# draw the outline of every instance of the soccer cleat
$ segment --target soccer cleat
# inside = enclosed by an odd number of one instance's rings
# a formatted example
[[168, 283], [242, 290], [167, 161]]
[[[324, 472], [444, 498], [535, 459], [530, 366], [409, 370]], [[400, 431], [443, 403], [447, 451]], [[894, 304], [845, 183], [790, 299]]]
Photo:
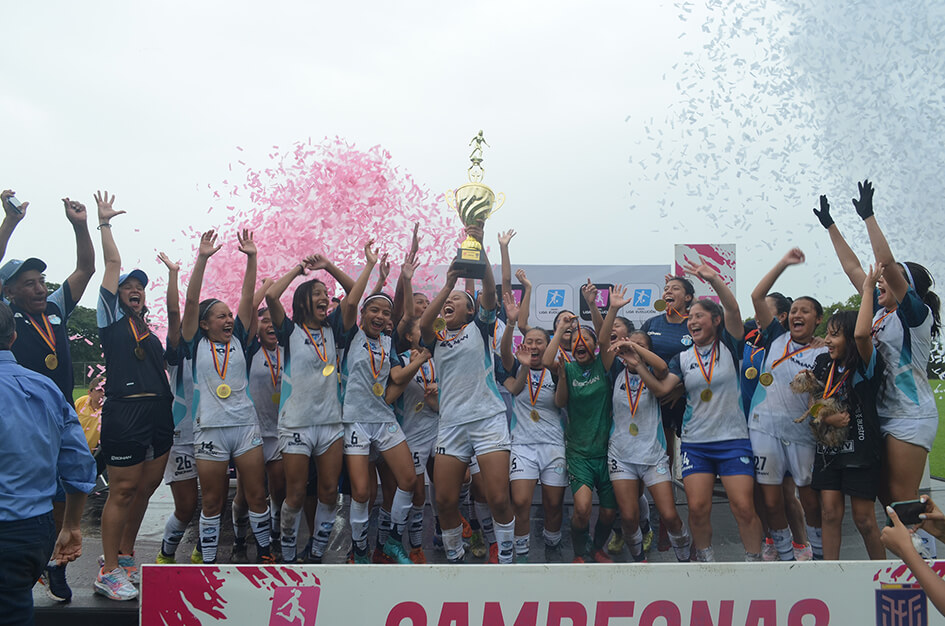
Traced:
[[464, 540], [469, 540], [471, 537], [473, 532], [472, 528], [470, 524], [466, 519], [466, 518], [461, 515], [461, 521], [463, 530], [462, 531], [462, 536]]
[[72, 597], [72, 591], [67, 583], [65, 575], [65, 566], [47, 565], [41, 576], [41, 583], [44, 585], [47, 596], [54, 601], [63, 603], [70, 602]]
[[809, 561], [813, 560], [812, 548], [810, 544], [802, 545], [794, 543], [793, 548], [795, 559], [797, 561]]
[[355, 551], [352, 555], [352, 560], [349, 562], [356, 564], [370, 564], [371, 561], [366, 552], [363, 554], [359, 554]]
[[545, 561], [548, 563], [559, 563], [563, 561], [563, 557], [560, 543], [552, 545], [545, 542]]
[[155, 562], [158, 564], [166, 564], [164, 565], [172, 564], [176, 564], [175, 556], [168, 556], [163, 553], [160, 549]]
[[422, 547], [418, 547], [412, 549], [409, 554], [410, 560], [415, 564], [428, 564]]
[[245, 541], [240, 544], [234, 544], [232, 549], [230, 562], [234, 564], [245, 564], [249, 563], [247, 551], [247, 545]]
[[129, 580], [122, 567], [118, 567], [106, 573], [101, 568], [93, 584], [95, 592], [113, 600], [123, 601], [136, 599], [138, 595], [138, 591]]
[[625, 542], [622, 534], [620, 534], [613, 532], [607, 546], [607, 552], [613, 555], [621, 554], [625, 546]]
[[261, 555], [258, 559], [258, 563], [265, 565], [275, 565], [276, 563], [275, 557], [271, 554], [267, 554]]
[[489, 547], [489, 555], [488, 562], [491, 564], [499, 564], [499, 549], [497, 543], [492, 543]]
[[572, 561], [572, 563], [581, 564], [582, 564], [586, 563], [586, 559], [582, 556], [576, 554]]
[[190, 560], [192, 564], [203, 564], [203, 559], [201, 551], [195, 546], [190, 556]]
[[487, 548], [483, 540], [482, 530], [477, 530], [472, 532], [470, 539], [470, 551], [475, 558], [483, 558], [487, 552]]
[[654, 538], [654, 533], [651, 526], [644, 535], [643, 538], [643, 550], [644, 554], [648, 553], [652, 547]]
[[612, 558], [602, 549], [598, 549], [592, 554], [593, 559], [596, 563], [605, 564], [613, 564], [614, 562]]
[[388, 537], [383, 547], [383, 554], [389, 558], [391, 563], [404, 564], [413, 564], [413, 561], [409, 557], [401, 541], [397, 541], [392, 537]]
[[385, 553], [386, 543], [385, 546], [376, 546], [376, 547], [372, 555], [371, 562], [375, 564], [393, 564], [394, 560], [389, 556]]
[[766, 538], [763, 545], [762, 554], [762, 559], [766, 562], [773, 562], [779, 560], [779, 555], [772, 539], [770, 538]]

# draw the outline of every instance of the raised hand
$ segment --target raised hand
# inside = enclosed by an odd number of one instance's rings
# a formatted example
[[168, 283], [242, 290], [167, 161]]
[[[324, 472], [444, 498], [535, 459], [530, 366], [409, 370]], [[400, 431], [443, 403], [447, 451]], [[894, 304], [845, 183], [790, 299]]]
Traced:
[[317, 254], [306, 256], [302, 261], [303, 269], [310, 271], [324, 270], [328, 268], [331, 262], [327, 257]]
[[697, 276], [704, 281], [710, 283], [714, 280], [720, 279], [717, 272], [706, 264], [704, 259], [699, 259], [703, 262], [697, 265], [697, 264], [687, 261], [684, 269], [686, 273]]
[[518, 269], [515, 273], [516, 278], [523, 287], [528, 288], [532, 286], [531, 281], [527, 278], [526, 273], [523, 269]]
[[113, 205], [116, 197], [113, 193], [110, 198], [108, 192], [97, 191], [94, 197], [96, 201], [98, 209], [98, 218], [100, 223], [109, 223], [110, 219], [127, 212], [123, 210], [114, 210]]
[[457, 282], [460, 277], [460, 270], [456, 269], [454, 263], [451, 263], [448, 269], [446, 277], [446, 283], [451, 287], [455, 286]]
[[516, 348], [515, 356], [518, 361], [522, 366], [526, 367], [530, 367], [532, 358], [532, 355], [530, 349], [526, 347], [525, 343], [523, 342]]
[[860, 196], [858, 201], [855, 197], [852, 201], [856, 211], [860, 217], [864, 220], [874, 215], [872, 202], [874, 191], [872, 184], [869, 180], [865, 180], [861, 183], [857, 183]]
[[815, 215], [825, 229], [828, 229], [835, 223], [830, 214], [830, 207], [826, 195], [820, 195], [819, 199], [820, 205], [820, 212], [815, 208], [813, 211]]
[[419, 222], [414, 223], [412, 238], [410, 248], [407, 255], [406, 259], [409, 261], [415, 261], [419, 250], [419, 238], [418, 234]]
[[620, 285], [618, 284], [611, 288], [610, 293], [610, 307], [616, 308], [618, 309], [623, 307], [630, 303], [632, 298], [627, 296], [628, 290], [624, 285]]
[[364, 252], [365, 258], [367, 262], [373, 265], [377, 264], [378, 260], [378, 254], [376, 248], [372, 249], [374, 243], [374, 239], [369, 239], [364, 246]]
[[498, 233], [498, 241], [499, 245], [503, 247], [507, 247], [512, 239], [516, 234], [515, 230], [510, 229], [510, 230], [503, 232]]
[[5, 219], [10, 220], [15, 223], [17, 223], [25, 217], [29, 202], [23, 202], [20, 206], [18, 211], [9, 200], [15, 195], [15, 192], [11, 190], [4, 190], [0, 195], [0, 199], [2, 199], [2, 203], [5, 216]]
[[670, 273], [667, 273], [664, 277], [664, 282], [668, 284], [668, 283], [676, 278], [674, 274]]
[[64, 205], [66, 217], [72, 225], [82, 224], [86, 224], [88, 215], [85, 205], [77, 201], [67, 198], [62, 199]]
[[214, 230], [210, 230], [202, 234], [198, 249], [198, 257], [208, 258], [214, 254], [222, 248], [222, 244], [218, 245], [216, 243], [218, 235]]
[[800, 248], [795, 247], [786, 253], [782, 260], [783, 263], [788, 266], [793, 265], [801, 264], [805, 262], [806, 258], [804, 254]]
[[157, 255], [159, 259], [167, 268], [170, 273], [179, 272], [180, 268], [179, 262], [175, 262], [170, 259], [166, 253], [161, 252]]
[[514, 324], [518, 319], [520, 308], [519, 304], [516, 302], [513, 294], [509, 292], [503, 292], [503, 301], [506, 313], [506, 318], [510, 324]]
[[237, 235], [239, 247], [239, 251], [249, 256], [253, 256], [257, 254], [257, 249], [253, 237], [253, 233], [245, 228], [241, 231], [237, 230]]
[[465, 227], [466, 234], [470, 236], [481, 244], [483, 243], [484, 233], [483, 227], [483, 223], [479, 222], [472, 224]]
[[404, 280], [412, 280], [414, 276], [416, 271], [420, 264], [415, 258], [405, 261], [401, 266], [401, 275]]
[[882, 274], [885, 266], [881, 264], [877, 264], [875, 267], [871, 265], [865, 277], [861, 292], [866, 293], [871, 293], [875, 287], [879, 278]]
[[598, 289], [589, 277], [586, 283], [580, 287], [581, 293], [587, 304], [591, 307], [595, 307], [598, 294]]
[[390, 264], [388, 258], [388, 254], [384, 253], [380, 259], [379, 264], [379, 275], [380, 281], [386, 284], [386, 281], [390, 273]]

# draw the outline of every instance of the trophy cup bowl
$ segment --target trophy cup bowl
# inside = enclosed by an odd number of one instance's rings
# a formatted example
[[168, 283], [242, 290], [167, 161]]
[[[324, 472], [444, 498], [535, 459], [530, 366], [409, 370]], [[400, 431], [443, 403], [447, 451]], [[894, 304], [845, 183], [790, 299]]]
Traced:
[[[447, 191], [445, 195], [448, 205], [457, 212], [465, 227], [483, 223], [501, 207], [505, 200], [504, 193], [496, 194], [487, 186], [479, 182], [470, 182], [454, 190]], [[467, 235], [457, 252], [453, 265], [460, 273], [459, 277], [481, 279], [487, 270], [487, 265], [480, 242]]]

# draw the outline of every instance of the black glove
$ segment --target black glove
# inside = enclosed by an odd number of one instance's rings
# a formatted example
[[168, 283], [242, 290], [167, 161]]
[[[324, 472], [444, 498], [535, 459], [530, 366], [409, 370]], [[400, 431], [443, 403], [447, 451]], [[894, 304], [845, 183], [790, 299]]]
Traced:
[[813, 211], [823, 227], [827, 229], [835, 223], [830, 214], [830, 208], [826, 195], [820, 195], [820, 211], [814, 209]]
[[852, 201], [858, 215], [864, 220], [874, 215], [872, 201], [874, 190], [870, 181], [864, 179], [863, 183], [858, 183], [858, 187], [860, 195], [859, 200], [853, 199]]

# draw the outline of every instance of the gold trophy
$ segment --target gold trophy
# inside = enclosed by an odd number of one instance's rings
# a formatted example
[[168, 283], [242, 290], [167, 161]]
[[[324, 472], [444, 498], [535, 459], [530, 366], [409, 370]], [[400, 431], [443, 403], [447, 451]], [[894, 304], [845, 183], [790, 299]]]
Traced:
[[[481, 129], [470, 143], [474, 148], [470, 156], [471, 165], [468, 169], [469, 182], [454, 190], [448, 190], [445, 195], [448, 205], [457, 212], [465, 226], [470, 226], [478, 223], [482, 224], [503, 205], [505, 198], [503, 193], [496, 194], [482, 182], [484, 171], [482, 165], [482, 146], [487, 145]], [[467, 235], [457, 252], [453, 265], [463, 278], [482, 278], [487, 270], [487, 266], [481, 244], [472, 237]]]

